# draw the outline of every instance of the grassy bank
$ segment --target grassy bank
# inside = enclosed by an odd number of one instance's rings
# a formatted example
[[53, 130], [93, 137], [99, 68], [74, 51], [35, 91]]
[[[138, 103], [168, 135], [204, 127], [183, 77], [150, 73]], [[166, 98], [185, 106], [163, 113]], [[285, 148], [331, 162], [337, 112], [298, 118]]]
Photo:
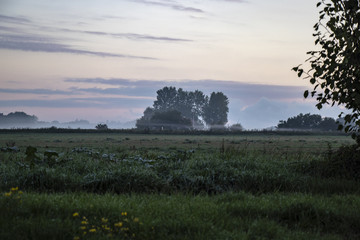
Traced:
[[[121, 195], [107, 194], [103, 195], [79, 193], [47, 194], [31, 193], [24, 193], [21, 197], [21, 202], [15, 204], [8, 198], [2, 197], [0, 201], [1, 206], [9, 205], [13, 208], [2, 208], [1, 223], [2, 229], [0, 235], [1, 239], [72, 239], [77, 236], [83, 239], [194, 239], [358, 239], [360, 232], [359, 217], [360, 201], [357, 195], [328, 196], [303, 194], [299, 193], [287, 194], [276, 193], [255, 195], [242, 192], [236, 193], [226, 193], [215, 196], [178, 194], [169, 195], [157, 194], [130, 194]], [[116, 230], [115, 223], [123, 222], [124, 230]], [[88, 224], [82, 224], [84, 215]], [[105, 230], [105, 225], [112, 230]], [[91, 233], [90, 229], [97, 229]]]

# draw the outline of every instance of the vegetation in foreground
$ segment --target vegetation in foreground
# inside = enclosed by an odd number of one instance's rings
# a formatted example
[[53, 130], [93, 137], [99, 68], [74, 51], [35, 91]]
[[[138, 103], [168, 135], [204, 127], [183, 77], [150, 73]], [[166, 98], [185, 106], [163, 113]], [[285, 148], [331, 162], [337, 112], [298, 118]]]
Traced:
[[[318, 152], [311, 151], [307, 148], [298, 148], [298, 144], [311, 145], [317, 142], [317, 136], [290, 136], [293, 142], [289, 144], [289, 136], [272, 136], [271, 140], [277, 144], [288, 144], [288, 151], [281, 151], [270, 145], [268, 137], [245, 138], [255, 146], [243, 145], [242, 137], [202, 136], [158, 136], [148, 144], [132, 146], [145, 136], [126, 135], [111, 135], [111, 141], [102, 139], [106, 135], [70, 134], [39, 134], [34, 137], [31, 148], [26, 140], [31, 134], [7, 134], [7, 139], [0, 143], [7, 152], [0, 153], [1, 198], [0, 239], [220, 239], [356, 239], [360, 238], [359, 213], [360, 206], [358, 177], [339, 167], [339, 159], [349, 157], [337, 155], [337, 147], [348, 143], [345, 138], [337, 137], [329, 143], [319, 143]], [[347, 164], [356, 170], [357, 162], [355, 158]], [[86, 139], [82, 146], [75, 147], [77, 139]], [[15, 142], [18, 148], [10, 145]], [[66, 140], [70, 136], [73, 142]], [[352, 148], [348, 145], [341, 148]]]

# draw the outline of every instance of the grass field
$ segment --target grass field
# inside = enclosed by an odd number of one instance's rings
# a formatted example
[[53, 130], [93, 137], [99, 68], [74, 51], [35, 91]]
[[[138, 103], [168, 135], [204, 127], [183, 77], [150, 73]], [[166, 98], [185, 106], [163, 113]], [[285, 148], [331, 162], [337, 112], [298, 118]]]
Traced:
[[[0, 239], [360, 239], [360, 182], [327, 169], [327, 160], [339, 147], [355, 143], [350, 137], [342, 135], [286, 134], [276, 134], [206, 135], [167, 135], [108, 133], [44, 133], [9, 132], [0, 134], [0, 147], [4, 148], [0, 155], [0, 212]], [[14, 145], [19, 148], [20, 152], [11, 152], [8, 147]]]

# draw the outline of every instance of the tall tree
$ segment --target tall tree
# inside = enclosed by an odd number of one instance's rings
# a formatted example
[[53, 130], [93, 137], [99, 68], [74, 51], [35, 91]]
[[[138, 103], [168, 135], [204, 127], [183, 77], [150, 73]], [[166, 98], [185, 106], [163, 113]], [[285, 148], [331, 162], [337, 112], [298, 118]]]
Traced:
[[[360, 4], [359, 0], [323, 0], [317, 3], [317, 7], [322, 7], [319, 13], [319, 20], [314, 26], [315, 33], [313, 35], [316, 37], [315, 44], [320, 46], [320, 50], [307, 52], [310, 57], [307, 61], [310, 63], [310, 68], [307, 72], [299, 66], [292, 69], [297, 72], [300, 78], [304, 73], [309, 80], [314, 85], [314, 89], [310, 94], [313, 98], [316, 94], [317, 106], [320, 110], [325, 104], [342, 105], [353, 112], [345, 115], [345, 132], [351, 131], [360, 132], [360, 27]], [[310, 91], [304, 91], [304, 98], [308, 97]], [[339, 117], [343, 116], [342, 112]], [[356, 137], [355, 133], [352, 137]]]
[[212, 126], [220, 125], [222, 126], [226, 124], [228, 120], [227, 116], [229, 109], [228, 107], [229, 101], [226, 95], [225, 95], [221, 92], [212, 92], [211, 96], [210, 97], [208, 105], [205, 107], [204, 114], [204, 119], [207, 125]]
[[192, 105], [191, 110], [192, 114], [191, 119], [195, 120], [193, 121], [199, 121], [200, 119], [198, 118], [203, 118], [205, 106], [207, 105], [209, 100], [208, 97], [203, 94], [204, 93], [198, 90], [193, 91], [195, 92], [190, 92], [189, 95], [190, 100], [191, 98], [191, 103]]
[[178, 111], [185, 117], [192, 120], [194, 122], [198, 122], [202, 117], [205, 105], [207, 104], [207, 99], [205, 95], [201, 91], [197, 90], [193, 92], [184, 91], [181, 87], [178, 90], [174, 87], [165, 87], [157, 91], [157, 98], [154, 102], [153, 106], [155, 112], [158, 111], [162, 112], [175, 110]]
[[155, 110], [160, 111], [167, 111], [176, 109], [177, 99], [177, 91], [175, 87], [164, 87], [164, 88], [157, 91], [157, 98], [154, 102], [153, 106]]

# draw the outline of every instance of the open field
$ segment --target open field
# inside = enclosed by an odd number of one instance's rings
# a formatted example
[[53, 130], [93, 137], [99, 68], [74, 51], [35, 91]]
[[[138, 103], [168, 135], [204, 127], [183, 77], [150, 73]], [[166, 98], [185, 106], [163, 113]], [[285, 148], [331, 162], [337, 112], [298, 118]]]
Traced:
[[0, 133], [0, 146], [5, 146], [7, 142], [15, 142], [18, 147], [25, 147], [30, 145], [35, 147], [42, 148], [47, 147], [56, 150], [78, 147], [88, 147], [100, 149], [128, 148], [137, 149], [154, 149], [166, 151], [169, 149], [187, 149], [218, 150], [224, 141], [225, 146], [238, 149], [263, 151], [272, 152], [293, 152], [322, 153], [330, 147], [336, 149], [341, 146], [354, 143], [353, 139], [345, 135], [332, 135], [328, 134], [320, 135], [313, 134], [297, 135], [293, 133], [288, 135], [284, 134], [279, 135], [275, 134], [271, 134], [253, 133], [237, 135], [185, 135], [135, 134], [113, 133], [58, 133], [54, 134], [48, 133], [15, 133], [11, 134], [5, 133]]
[[[349, 136], [339, 135], [248, 134], [234, 135], [158, 135], [144, 134], [102, 133], [0, 133], [0, 147], [16, 145], [20, 152], [0, 152], [0, 209], [0, 239], [214, 239], [360, 239], [360, 185], [359, 181], [326, 170], [326, 160], [341, 146], [355, 143]], [[32, 155], [28, 146], [34, 147]]]

